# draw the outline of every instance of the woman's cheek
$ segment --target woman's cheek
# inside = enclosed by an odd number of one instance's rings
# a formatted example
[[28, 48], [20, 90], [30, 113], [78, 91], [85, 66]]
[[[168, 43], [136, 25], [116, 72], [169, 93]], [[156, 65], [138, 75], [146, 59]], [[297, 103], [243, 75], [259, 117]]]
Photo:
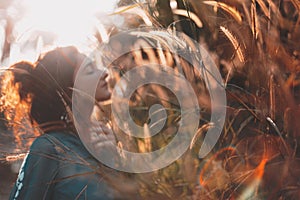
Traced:
[[108, 100], [111, 96], [111, 92], [109, 90], [107, 85], [105, 86], [99, 82], [97, 86], [95, 97], [96, 100], [99, 101], [103, 101]]

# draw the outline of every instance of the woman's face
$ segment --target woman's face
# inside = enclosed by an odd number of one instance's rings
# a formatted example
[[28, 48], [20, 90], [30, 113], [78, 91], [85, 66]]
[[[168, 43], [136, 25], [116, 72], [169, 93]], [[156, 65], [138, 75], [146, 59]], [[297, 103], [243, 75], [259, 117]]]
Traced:
[[[76, 67], [74, 74], [74, 83], [76, 78], [80, 79], [79, 86], [81, 91], [86, 92], [91, 95], [91, 93], [90, 92], [94, 93], [94, 98], [98, 101], [104, 101], [110, 99], [111, 93], [108, 88], [108, 85], [107, 80], [108, 74], [103, 70], [98, 69], [95, 63], [90, 59], [84, 55], [83, 54], [79, 54], [77, 58]], [[95, 91], [90, 91], [91, 89], [95, 88], [95, 84], [97, 85]]]

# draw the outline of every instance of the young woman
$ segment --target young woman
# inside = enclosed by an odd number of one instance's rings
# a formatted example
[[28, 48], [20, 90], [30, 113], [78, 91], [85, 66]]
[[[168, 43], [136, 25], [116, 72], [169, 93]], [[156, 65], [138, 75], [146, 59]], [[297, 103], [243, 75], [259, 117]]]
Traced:
[[[18, 130], [26, 118], [29, 123], [28, 130], [34, 130], [32, 131], [41, 135], [33, 141], [29, 152], [25, 158], [20, 170], [17, 180], [10, 195], [10, 199], [34, 200], [39, 199], [113, 199], [118, 198], [118, 194], [108, 182], [109, 170], [96, 161], [85, 148], [77, 134], [72, 117], [72, 95], [74, 82], [74, 78], [79, 68], [83, 68], [87, 72], [80, 75], [88, 80], [92, 78], [100, 78], [94, 74], [101, 73], [100, 79], [98, 83], [95, 96], [96, 100], [101, 101], [109, 99], [110, 95], [106, 82], [107, 74], [100, 71], [96, 68], [94, 63], [88, 63], [87, 66], [82, 66], [86, 57], [80, 53], [73, 47], [62, 47], [49, 52], [39, 58], [35, 65], [25, 62], [21, 62], [14, 65], [7, 70], [2, 77], [2, 82], [0, 107], [5, 113], [7, 120], [12, 123], [14, 132], [18, 134]], [[19, 134], [19, 140], [22, 141], [21, 137]], [[16, 120], [20, 120], [18, 124]], [[101, 129], [104, 131], [108, 129]]]

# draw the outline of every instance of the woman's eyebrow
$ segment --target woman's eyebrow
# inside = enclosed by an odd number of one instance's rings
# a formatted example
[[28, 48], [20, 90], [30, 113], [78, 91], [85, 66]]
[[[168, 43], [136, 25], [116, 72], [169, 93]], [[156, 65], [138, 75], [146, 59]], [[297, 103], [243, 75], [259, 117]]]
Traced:
[[93, 64], [95, 62], [91, 59], [85, 59], [82, 63], [80, 68], [84, 69], [92, 65], [90, 64]]
[[85, 59], [84, 63], [85, 65], [89, 65], [89, 64], [93, 63], [92, 59], [88, 58], [86, 59]]

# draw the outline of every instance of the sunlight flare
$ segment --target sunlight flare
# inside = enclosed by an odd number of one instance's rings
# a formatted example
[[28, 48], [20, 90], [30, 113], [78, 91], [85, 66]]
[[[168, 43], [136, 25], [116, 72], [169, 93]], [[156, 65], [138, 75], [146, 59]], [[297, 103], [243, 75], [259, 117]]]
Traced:
[[28, 0], [26, 1], [16, 1], [15, 4], [21, 4], [21, 6], [16, 6], [20, 11], [17, 15], [18, 20], [15, 21], [14, 36], [14, 41], [9, 59], [9, 64], [10, 64], [23, 59], [31, 61], [35, 61], [40, 53], [50, 50], [55, 47], [60, 46], [74, 45], [80, 50], [85, 52], [94, 44], [97, 42], [94, 36], [95, 32], [96, 31], [103, 26], [101, 20], [105, 18], [105, 16], [113, 11], [116, 1], [92, 0], [85, 1], [81, 0], [76, 1], [66, 0]]

